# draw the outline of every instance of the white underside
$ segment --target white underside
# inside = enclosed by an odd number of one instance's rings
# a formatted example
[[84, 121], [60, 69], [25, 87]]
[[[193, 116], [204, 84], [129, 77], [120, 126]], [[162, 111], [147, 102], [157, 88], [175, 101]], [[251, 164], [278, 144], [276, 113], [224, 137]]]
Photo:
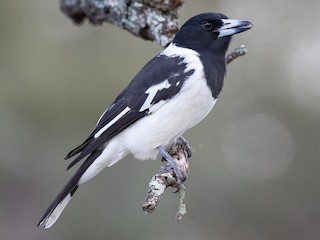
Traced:
[[[169, 147], [173, 142], [187, 130], [201, 121], [212, 109], [216, 101], [212, 96], [211, 92], [208, 87], [204, 75], [202, 65], [198, 56], [193, 50], [184, 49], [171, 45], [162, 53], [168, 56], [185, 55], [185, 61], [189, 69], [194, 69], [195, 71], [190, 78], [186, 80], [179, 94], [172, 99], [168, 101], [153, 113], [139, 120], [130, 127], [119, 134], [110, 140], [102, 153], [87, 170], [80, 179], [79, 184], [86, 182], [99, 173], [103, 168], [111, 166], [130, 153], [136, 158], [141, 160], [156, 159], [158, 153], [157, 146]], [[172, 54], [173, 50], [176, 50], [177, 54]], [[169, 55], [168, 52], [172, 53]]]
[[[133, 125], [135, 126], [124, 131], [117, 136], [119, 140], [134, 157], [141, 160], [155, 159], [158, 153], [157, 146], [171, 146], [173, 142], [187, 130], [201, 121], [210, 111], [214, 105], [215, 102], [211, 96], [211, 92], [205, 92], [207, 88], [206, 86], [200, 86], [207, 83], [200, 83], [195, 86], [191, 86], [191, 80], [186, 82], [180, 95], [166, 103], [165, 106], [158, 109], [155, 113], [140, 120]], [[198, 111], [194, 111], [196, 108]]]

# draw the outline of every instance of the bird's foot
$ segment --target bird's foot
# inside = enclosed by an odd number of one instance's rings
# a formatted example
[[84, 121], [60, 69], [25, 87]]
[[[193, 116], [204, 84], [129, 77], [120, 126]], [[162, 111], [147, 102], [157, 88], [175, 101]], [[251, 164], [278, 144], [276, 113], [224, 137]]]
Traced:
[[177, 184], [180, 185], [187, 179], [187, 174], [185, 172], [181, 171], [179, 167], [177, 165], [173, 166], [169, 163], [168, 164], [160, 167], [160, 171], [161, 173], [166, 172], [173, 171], [173, 172], [177, 179]]
[[170, 155], [163, 147], [159, 146], [158, 149], [163, 158], [168, 162], [168, 164], [160, 168], [160, 172], [167, 172], [172, 170], [176, 178], [176, 182], [175, 187], [177, 187], [177, 192], [179, 191], [180, 187], [187, 177], [187, 174], [182, 171], [174, 160]]

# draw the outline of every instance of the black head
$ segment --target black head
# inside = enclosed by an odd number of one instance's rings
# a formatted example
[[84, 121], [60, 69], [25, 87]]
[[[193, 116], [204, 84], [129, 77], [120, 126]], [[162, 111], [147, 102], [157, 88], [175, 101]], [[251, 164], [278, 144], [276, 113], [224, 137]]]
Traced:
[[248, 30], [252, 27], [251, 23], [247, 21], [236, 20], [228, 19], [228, 17], [222, 14], [218, 13], [205, 13], [193, 17], [188, 20], [181, 28], [176, 35], [173, 41], [176, 45], [189, 48], [195, 50], [199, 52], [206, 51], [213, 51], [217, 53], [225, 54], [229, 45], [232, 35]]

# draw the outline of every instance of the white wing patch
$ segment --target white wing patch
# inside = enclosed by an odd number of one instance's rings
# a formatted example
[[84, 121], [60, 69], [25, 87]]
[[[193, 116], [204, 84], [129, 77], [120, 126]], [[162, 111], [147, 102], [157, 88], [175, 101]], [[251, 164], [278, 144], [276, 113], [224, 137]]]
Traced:
[[105, 114], [107, 112], [116, 104], [113, 103], [112, 105], [105, 110], [98, 120], [96, 124], [97, 125], [98, 125], [100, 121]]
[[123, 116], [131, 110], [129, 107], [127, 107], [122, 111], [114, 118], [107, 124], [97, 132], [94, 136], [94, 138], [97, 138], [105, 131], [117, 121]]
[[[184, 69], [184, 73], [188, 72], [188, 71], [193, 69], [193, 65], [195, 64], [199, 65], [200, 60], [199, 59], [199, 54], [195, 51], [190, 49], [179, 47], [172, 43], [159, 55], [164, 55], [168, 57], [180, 57], [184, 59], [181, 63], [186, 63], [186, 68]], [[148, 96], [139, 111], [141, 112], [147, 109], [149, 109], [149, 113], [151, 113], [155, 111], [161, 107], [161, 106], [167, 102], [166, 100], [159, 101], [159, 102], [155, 104], [151, 104], [158, 91], [160, 91], [163, 89], [168, 89], [171, 85], [168, 80], [166, 80], [156, 85], [153, 85], [144, 92], [149, 95]], [[174, 85], [178, 86], [182, 83], [179, 81]], [[202, 69], [202, 65], [200, 63], [199, 69]], [[178, 72], [173, 77], [179, 76]]]
[[160, 91], [164, 89], [168, 89], [171, 85], [168, 80], [166, 80], [158, 84], [152, 86], [148, 88], [145, 92], [148, 96], [145, 101], [143, 105], [141, 107], [139, 111], [141, 112], [152, 107], [152, 104], [151, 104], [158, 91]]

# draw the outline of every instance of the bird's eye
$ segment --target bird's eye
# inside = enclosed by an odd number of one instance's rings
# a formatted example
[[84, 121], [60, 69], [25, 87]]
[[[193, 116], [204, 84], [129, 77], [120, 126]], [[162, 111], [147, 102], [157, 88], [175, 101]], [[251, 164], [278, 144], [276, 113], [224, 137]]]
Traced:
[[206, 30], [211, 30], [213, 26], [211, 22], [204, 22], [202, 25], [202, 27]]

